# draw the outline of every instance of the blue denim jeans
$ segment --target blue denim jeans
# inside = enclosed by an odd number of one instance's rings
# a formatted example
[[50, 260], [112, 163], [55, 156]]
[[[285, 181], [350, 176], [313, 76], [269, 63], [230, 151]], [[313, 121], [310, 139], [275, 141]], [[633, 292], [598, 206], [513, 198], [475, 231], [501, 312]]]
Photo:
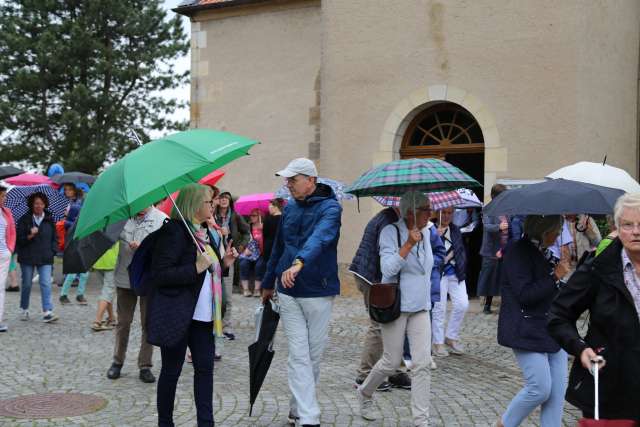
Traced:
[[53, 305], [51, 299], [52, 265], [39, 265], [37, 266], [24, 264], [20, 264], [22, 275], [22, 280], [20, 304], [20, 308], [24, 310], [28, 309], [29, 305], [32, 283], [34, 272], [36, 268], [39, 275], [39, 281], [41, 293], [42, 308], [43, 312], [53, 310]]
[[68, 295], [69, 290], [72, 284], [77, 276], [79, 282], [77, 290], [77, 296], [84, 295], [86, 284], [89, 277], [89, 272], [73, 274], [67, 274], [65, 277], [60, 295], [64, 296]]
[[525, 385], [513, 399], [502, 417], [502, 421], [505, 427], [515, 427], [520, 425], [523, 421], [536, 407], [541, 406], [540, 421], [540, 427], [561, 427], [564, 399], [567, 383], [567, 353], [563, 350], [553, 353], [543, 353], [524, 351], [514, 349], [515, 356], [523, 374]]

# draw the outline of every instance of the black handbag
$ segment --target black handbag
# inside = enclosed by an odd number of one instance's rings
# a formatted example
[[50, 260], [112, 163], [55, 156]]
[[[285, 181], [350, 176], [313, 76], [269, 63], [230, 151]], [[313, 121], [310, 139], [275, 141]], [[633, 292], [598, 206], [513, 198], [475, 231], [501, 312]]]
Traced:
[[193, 305], [194, 297], [191, 291], [185, 288], [168, 288], [164, 289], [158, 288], [154, 288], [149, 297], [146, 319], [147, 335], [147, 342], [152, 345], [162, 347], [172, 347], [179, 343], [186, 335], [192, 319], [192, 314], [180, 310], [176, 310], [176, 307], [188, 307]]
[[[397, 319], [401, 315], [400, 306], [401, 299], [400, 282], [400, 274], [398, 274], [398, 283], [372, 283], [369, 294], [368, 306], [370, 318], [374, 321], [380, 323], [389, 323]], [[401, 243], [400, 233], [398, 227], [394, 224], [397, 235], [398, 246], [400, 249]]]

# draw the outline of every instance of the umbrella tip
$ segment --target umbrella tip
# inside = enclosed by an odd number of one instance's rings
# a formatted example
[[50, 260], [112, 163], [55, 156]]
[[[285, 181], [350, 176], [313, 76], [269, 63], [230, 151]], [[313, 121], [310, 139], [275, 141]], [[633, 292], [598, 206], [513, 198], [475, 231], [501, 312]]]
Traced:
[[604, 166], [606, 164], [607, 156], [606, 154], [605, 154], [602, 165]]

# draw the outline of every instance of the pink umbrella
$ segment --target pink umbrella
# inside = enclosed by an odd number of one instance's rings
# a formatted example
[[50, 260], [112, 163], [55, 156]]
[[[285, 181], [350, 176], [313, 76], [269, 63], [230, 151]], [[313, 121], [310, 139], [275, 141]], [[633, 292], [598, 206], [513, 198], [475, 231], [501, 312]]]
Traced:
[[268, 208], [269, 202], [275, 198], [274, 193], [260, 193], [256, 194], [245, 195], [240, 197], [236, 200], [234, 204], [234, 208], [237, 213], [241, 215], [249, 215], [253, 209], [258, 209], [265, 214], [269, 212]]
[[20, 186], [45, 185], [53, 185], [53, 181], [48, 177], [44, 175], [32, 173], [25, 173], [9, 178], [5, 179], [4, 181], [12, 185], [16, 186]]
[[[220, 170], [215, 170], [198, 181], [200, 184], [211, 185], [215, 185], [225, 174], [225, 172]], [[170, 215], [173, 205], [170, 199], [166, 198], [157, 208], [166, 214]], [[173, 200], [176, 200], [179, 194], [179, 191], [172, 193]]]

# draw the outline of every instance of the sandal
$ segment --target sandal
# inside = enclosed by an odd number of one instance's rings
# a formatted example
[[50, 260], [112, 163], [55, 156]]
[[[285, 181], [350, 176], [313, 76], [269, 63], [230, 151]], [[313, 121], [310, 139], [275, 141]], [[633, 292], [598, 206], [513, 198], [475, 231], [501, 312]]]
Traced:
[[110, 328], [100, 322], [96, 321], [95, 320], [92, 324], [91, 329], [97, 332], [99, 331], [103, 331], [111, 329]]
[[243, 292], [243, 296], [246, 297], [252, 297], [252, 292], [248, 290], [244, 290]]
[[107, 326], [114, 327], [116, 327], [118, 323], [116, 319], [111, 319], [113, 320], [107, 320], [105, 321]]

